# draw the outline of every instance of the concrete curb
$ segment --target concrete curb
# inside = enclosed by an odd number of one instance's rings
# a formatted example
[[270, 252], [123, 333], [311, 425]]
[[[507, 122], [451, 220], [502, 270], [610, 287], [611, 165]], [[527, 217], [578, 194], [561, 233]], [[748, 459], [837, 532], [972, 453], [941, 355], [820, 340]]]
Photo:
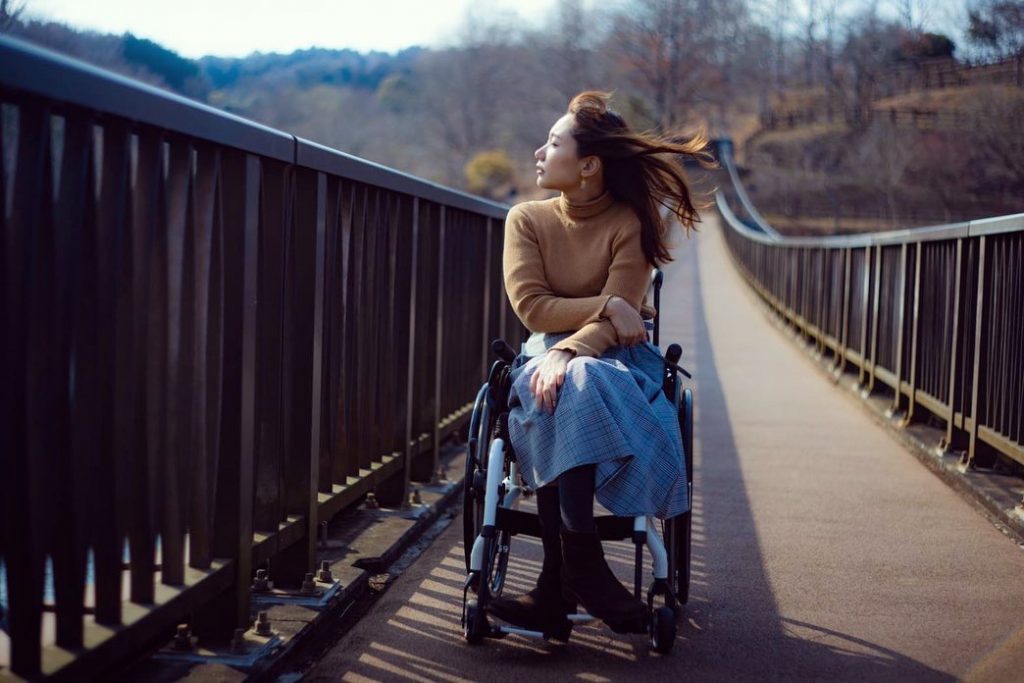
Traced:
[[425, 535], [427, 544], [437, 532], [433, 527], [447, 527], [449, 520], [441, 524], [443, 515], [461, 506], [466, 448], [462, 446], [448, 449], [442, 458], [445, 477], [441, 483], [420, 485], [417, 490], [422, 503], [409, 510], [367, 510], [363, 504], [331, 522], [338, 525], [318, 555], [331, 562], [331, 571], [341, 586], [320, 606], [303, 605], [286, 599], [281, 603], [258, 608], [267, 611], [278, 643], [271, 654], [241, 666], [224, 656], [194, 657], [175, 660], [149, 658], [124, 671], [121, 680], [166, 682], [183, 680], [194, 681], [278, 681], [299, 680], [304, 663], [314, 657], [319, 648], [353, 626], [371, 606], [376, 594], [382, 593], [393, 578], [388, 572], [396, 563], [403, 566], [422, 549], [414, 549], [416, 542]]

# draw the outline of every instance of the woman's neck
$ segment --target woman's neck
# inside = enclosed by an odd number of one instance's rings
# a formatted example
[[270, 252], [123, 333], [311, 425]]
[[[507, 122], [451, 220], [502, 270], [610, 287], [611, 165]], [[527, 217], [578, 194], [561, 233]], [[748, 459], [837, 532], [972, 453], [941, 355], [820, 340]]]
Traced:
[[595, 199], [603, 194], [605, 190], [603, 181], [599, 179], [592, 179], [587, 182], [586, 187], [581, 189], [578, 186], [570, 190], [563, 190], [562, 193], [569, 204], [585, 204]]

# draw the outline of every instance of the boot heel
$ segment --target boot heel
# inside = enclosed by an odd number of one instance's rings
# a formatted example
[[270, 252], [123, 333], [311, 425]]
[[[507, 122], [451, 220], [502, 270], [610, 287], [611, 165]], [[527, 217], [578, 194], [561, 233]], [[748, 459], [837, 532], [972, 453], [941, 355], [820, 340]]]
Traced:
[[545, 640], [553, 640], [564, 643], [568, 643], [573, 626], [572, 622], [564, 618], [563, 623], [548, 629], [543, 634]]

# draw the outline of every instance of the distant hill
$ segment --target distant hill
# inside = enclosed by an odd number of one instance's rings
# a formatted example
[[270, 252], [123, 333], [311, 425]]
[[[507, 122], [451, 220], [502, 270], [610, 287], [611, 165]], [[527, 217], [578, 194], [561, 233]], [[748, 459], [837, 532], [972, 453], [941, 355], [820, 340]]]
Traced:
[[422, 48], [412, 47], [392, 55], [380, 52], [363, 53], [346, 49], [339, 50], [316, 48], [295, 51], [289, 54], [257, 53], [241, 58], [205, 57], [198, 60], [198, 66], [215, 89], [231, 88], [248, 79], [286, 80], [300, 87], [306, 88], [322, 84], [349, 86], [373, 91], [379, 87], [380, 83], [394, 73], [409, 73], [416, 58], [423, 52]]

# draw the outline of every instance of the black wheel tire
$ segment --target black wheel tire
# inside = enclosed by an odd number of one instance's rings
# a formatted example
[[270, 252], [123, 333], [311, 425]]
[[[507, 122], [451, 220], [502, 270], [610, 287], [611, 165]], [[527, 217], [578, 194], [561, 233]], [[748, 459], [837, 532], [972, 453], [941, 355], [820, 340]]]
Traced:
[[[470, 451], [466, 456], [466, 478], [463, 487], [463, 543], [466, 559], [466, 572], [470, 571], [470, 562], [473, 552], [473, 545], [483, 526], [484, 491], [474, 486], [474, 477], [481, 481], [486, 481], [487, 462], [497, 419], [486, 403], [485, 386], [478, 395], [474, 412], [475, 420], [470, 420]], [[482, 572], [487, 581], [487, 589], [492, 597], [499, 597], [504, 589], [509, 561], [509, 548], [513, 542], [510, 531], [499, 529], [496, 543], [489, 543], [484, 547]], [[472, 589], [475, 593], [479, 588], [473, 585]], [[498, 494], [503, 495], [500, 488]]]
[[682, 436], [687, 477], [691, 506], [691, 510], [673, 519], [673, 542], [670, 551], [670, 582], [680, 605], [688, 603], [691, 575], [692, 537], [693, 467], [693, 394], [691, 389], [687, 388], [680, 393], [678, 410]]
[[472, 645], [481, 643], [486, 635], [487, 629], [486, 619], [482, 611], [479, 607], [476, 599], [468, 599], [466, 607], [465, 623], [463, 627], [463, 634], [466, 642]]
[[487, 555], [483, 560], [486, 564], [486, 570], [487, 578], [490, 583], [488, 588], [491, 596], [496, 598], [501, 597], [502, 592], [505, 588], [505, 578], [508, 574], [509, 560], [509, 550], [512, 544], [512, 534], [503, 529], [498, 532], [498, 542], [491, 547], [487, 549]]
[[677, 518], [677, 530], [676, 565], [673, 589], [680, 604], [685, 605], [689, 600], [691, 552], [691, 536], [692, 514], [687, 512]]
[[666, 655], [670, 653], [674, 645], [676, 634], [676, 622], [673, 610], [667, 607], [661, 607], [653, 610], [650, 630], [650, 643], [651, 649], [660, 654]]
[[463, 513], [464, 541], [464, 550], [466, 570], [469, 571], [473, 545], [482, 525], [483, 505], [482, 493], [474, 490], [475, 473], [484, 472], [487, 464], [486, 457], [490, 443], [490, 435], [493, 430], [493, 419], [486, 400], [486, 384], [478, 394], [470, 427], [470, 447], [466, 457], [466, 463], [464, 472]]

